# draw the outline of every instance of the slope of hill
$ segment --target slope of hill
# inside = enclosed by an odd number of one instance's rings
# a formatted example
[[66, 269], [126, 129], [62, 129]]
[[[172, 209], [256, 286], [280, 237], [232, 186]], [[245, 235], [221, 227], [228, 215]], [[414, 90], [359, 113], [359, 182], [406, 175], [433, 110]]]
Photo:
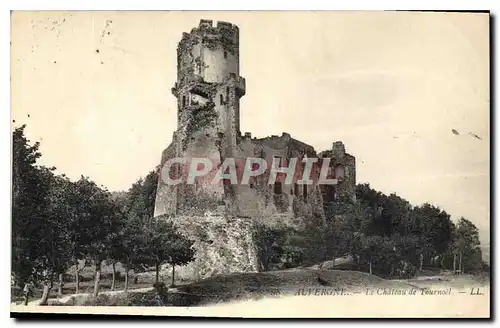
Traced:
[[415, 287], [404, 282], [387, 280], [366, 273], [354, 271], [326, 270], [321, 270], [306, 268], [299, 268], [286, 270], [255, 273], [243, 273], [215, 276], [196, 282], [169, 289], [160, 295], [153, 289], [144, 292], [124, 293], [117, 292], [100, 295], [98, 299], [94, 301], [87, 298], [78, 298], [66, 297], [64, 302], [51, 302], [52, 305], [96, 305], [119, 306], [198, 306], [244, 300], [251, 300], [289, 295], [351, 295], [363, 292], [367, 288], [409, 289]]
[[355, 271], [327, 270], [321, 270], [306, 268], [296, 268], [287, 270], [256, 273], [247, 273], [226, 275], [213, 277], [177, 288], [178, 295], [186, 295], [184, 299], [190, 299], [197, 305], [244, 299], [256, 299], [268, 296], [273, 296], [316, 293], [345, 294], [360, 292], [370, 287], [381, 288], [395, 288], [404, 289], [413, 287], [405, 282], [386, 280], [367, 273]]

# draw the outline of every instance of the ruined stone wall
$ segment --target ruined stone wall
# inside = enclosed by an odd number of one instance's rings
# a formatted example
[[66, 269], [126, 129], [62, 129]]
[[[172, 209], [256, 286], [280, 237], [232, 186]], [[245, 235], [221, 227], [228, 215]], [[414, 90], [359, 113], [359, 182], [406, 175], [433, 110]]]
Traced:
[[[176, 187], [163, 183], [161, 175], [163, 172], [160, 171], [160, 175], [158, 180], [158, 184], [155, 203], [154, 216], [156, 217], [164, 215], [170, 216], [176, 213], [177, 204], [176, 197], [177, 199]], [[162, 156], [160, 164], [162, 168], [166, 161], [172, 158], [176, 157], [177, 149], [177, 143], [174, 137], [173, 142], [162, 152]]]
[[326, 201], [341, 198], [349, 198], [355, 200], [356, 174], [355, 157], [345, 152], [345, 146], [340, 140], [333, 143], [331, 150], [321, 152], [319, 156], [323, 158], [330, 158], [330, 167], [331, 171], [338, 180], [338, 184], [335, 186], [322, 186], [322, 192]]
[[[288, 184], [277, 181], [279, 185], [269, 184], [269, 171], [259, 177], [250, 185], [238, 185], [236, 191], [236, 199], [238, 206], [238, 216], [252, 218], [254, 222], [270, 226], [280, 224], [298, 226], [308, 219], [322, 219], [324, 215], [322, 205], [321, 193], [318, 185], [311, 185], [305, 186], [292, 183]], [[270, 165], [275, 157], [280, 157], [283, 163], [281, 166], [287, 166], [291, 157], [301, 158], [305, 153], [309, 156], [316, 156], [313, 147], [297, 141], [285, 132], [282, 136], [274, 136], [262, 139], [254, 139], [248, 134], [242, 137], [237, 149], [237, 157], [244, 159], [251, 157], [264, 158]]]

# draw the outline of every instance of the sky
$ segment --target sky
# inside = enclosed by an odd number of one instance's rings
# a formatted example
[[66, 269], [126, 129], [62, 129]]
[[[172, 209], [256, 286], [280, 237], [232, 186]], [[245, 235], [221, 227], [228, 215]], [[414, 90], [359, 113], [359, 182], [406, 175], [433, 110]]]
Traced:
[[347, 151], [356, 157], [358, 183], [370, 183], [371, 187], [388, 194], [394, 192], [416, 205], [428, 202], [446, 210], [456, 221], [461, 215], [472, 221], [480, 230], [482, 244], [489, 244], [490, 200], [490, 151], [489, 18], [487, 14], [454, 13], [350, 12], [83, 12], [13, 12], [12, 17], [11, 62], [11, 107], [13, 127], [25, 124], [28, 139], [41, 142], [41, 164], [53, 166], [74, 180], [84, 174], [110, 190], [126, 190], [138, 179], [159, 164], [162, 150], [167, 147], [176, 128], [176, 100], [170, 91], [176, 80], [176, 47], [182, 35], [198, 25], [200, 19], [228, 21], [240, 27], [240, 75], [246, 78], [246, 94], [241, 100], [241, 130], [260, 138], [287, 132], [295, 138], [313, 146], [319, 151], [330, 149], [334, 141], [343, 141]]

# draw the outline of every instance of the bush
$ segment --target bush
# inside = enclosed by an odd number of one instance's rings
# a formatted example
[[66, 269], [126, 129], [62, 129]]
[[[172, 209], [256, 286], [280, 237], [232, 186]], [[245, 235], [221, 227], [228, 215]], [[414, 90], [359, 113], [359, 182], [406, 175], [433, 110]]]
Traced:
[[166, 287], [165, 283], [161, 282], [157, 282], [159, 283], [154, 283], [153, 286], [155, 289], [157, 293], [162, 294], [163, 294], [164, 291], [166, 291]]
[[407, 261], [401, 260], [395, 266], [392, 271], [390, 275], [392, 277], [397, 277], [401, 279], [408, 279], [412, 277], [416, 274], [417, 270], [416, 266]]
[[297, 247], [290, 246], [287, 246], [283, 247], [283, 254], [281, 258], [282, 264], [282, 268], [285, 269], [297, 267], [302, 265], [304, 261], [304, 254], [303, 250]]
[[259, 259], [265, 271], [273, 269], [281, 269], [282, 265], [290, 266], [295, 265], [298, 255], [293, 252], [291, 247], [288, 251], [283, 248], [287, 243], [288, 237], [293, 233], [293, 229], [277, 227], [258, 226], [254, 232], [254, 237], [258, 252]]

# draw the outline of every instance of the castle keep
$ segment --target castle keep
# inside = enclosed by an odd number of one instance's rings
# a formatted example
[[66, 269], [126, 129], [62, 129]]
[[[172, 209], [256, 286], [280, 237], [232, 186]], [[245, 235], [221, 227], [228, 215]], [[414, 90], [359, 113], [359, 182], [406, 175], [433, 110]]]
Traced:
[[319, 224], [325, 220], [324, 203], [339, 197], [354, 197], [356, 173], [355, 158], [346, 152], [343, 143], [339, 141], [333, 143], [332, 149], [318, 153], [310, 145], [295, 139], [289, 133], [265, 138], [252, 138], [250, 133], [240, 133], [240, 98], [245, 95], [245, 79], [239, 75], [239, 28], [229, 23], [201, 20], [198, 27], [183, 35], [177, 50], [177, 81], [171, 91], [177, 99], [178, 110], [177, 129], [174, 133], [172, 143], [162, 152], [161, 165], [172, 158], [210, 158], [216, 167], [227, 158], [237, 158], [258, 157], [270, 162], [277, 158], [286, 163], [292, 158], [330, 158], [330, 171], [338, 180], [338, 185], [324, 185], [286, 184], [278, 181], [273, 184], [267, 184], [268, 178], [263, 175], [250, 184], [214, 184], [199, 178], [195, 184], [168, 185], [159, 177], [155, 208], [155, 218], [170, 220], [185, 234], [195, 241], [196, 261], [188, 266], [195, 279], [222, 273], [258, 271], [262, 270], [256, 245], [253, 239], [253, 232], [256, 225], [273, 226], [277, 225], [300, 226], [304, 220], [317, 220]]

